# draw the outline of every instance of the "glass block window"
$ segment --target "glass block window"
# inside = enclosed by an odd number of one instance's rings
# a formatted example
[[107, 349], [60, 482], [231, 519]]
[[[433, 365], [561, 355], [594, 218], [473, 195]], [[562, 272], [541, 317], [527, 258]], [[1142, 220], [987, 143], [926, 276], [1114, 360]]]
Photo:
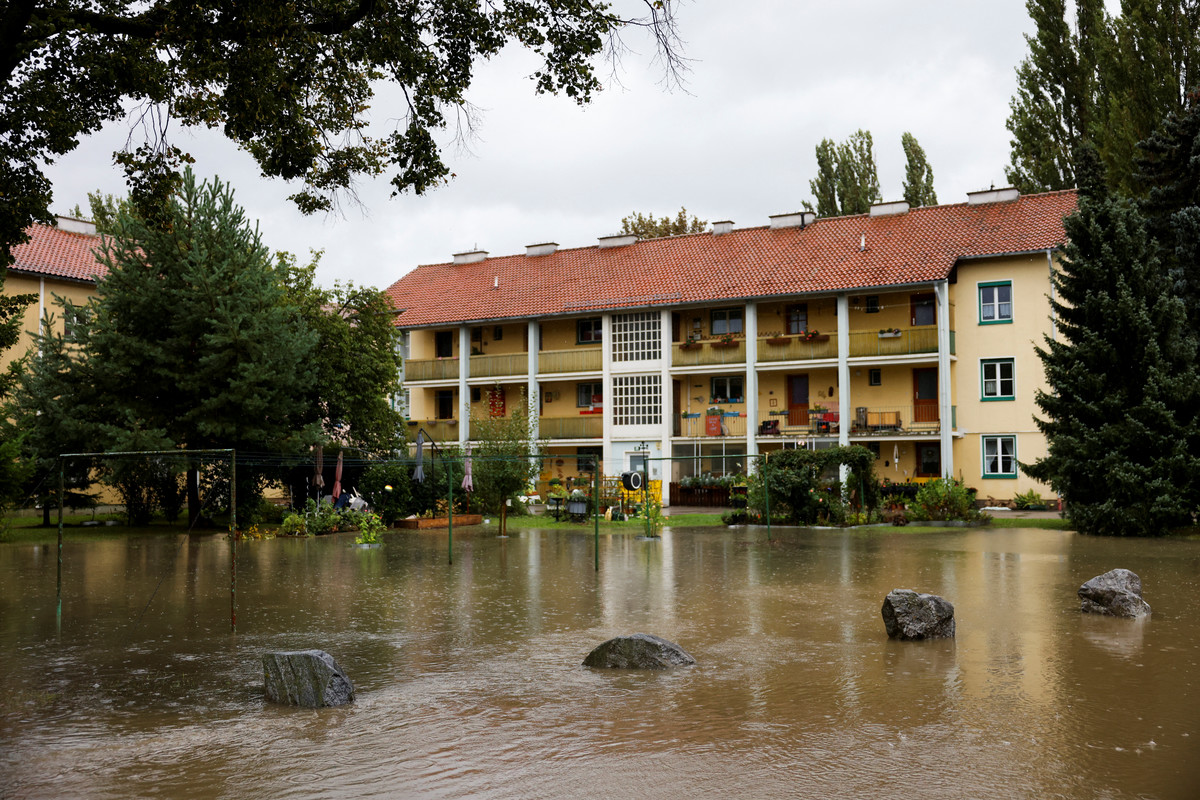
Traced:
[[657, 312], [643, 312], [617, 315], [612, 318], [612, 335], [613, 361], [618, 362], [661, 359], [661, 318]]
[[983, 477], [1004, 477], [1015, 478], [1017, 474], [1016, 443], [1016, 436], [982, 436], [983, 460]]
[[661, 375], [613, 376], [613, 403], [614, 425], [645, 425], [660, 424], [662, 420], [662, 398]]

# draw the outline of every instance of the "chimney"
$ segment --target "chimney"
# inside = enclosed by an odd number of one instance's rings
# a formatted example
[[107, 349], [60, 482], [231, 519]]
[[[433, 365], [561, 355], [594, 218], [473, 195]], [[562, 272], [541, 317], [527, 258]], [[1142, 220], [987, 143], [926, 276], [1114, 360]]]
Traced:
[[68, 217], [56, 216], [56, 227], [60, 230], [94, 236], [98, 234], [94, 222]]
[[635, 234], [616, 234], [598, 238], [598, 246], [602, 249], [629, 245], [637, 242], [639, 237]]
[[1001, 202], [1008, 202], [1018, 199], [1020, 195], [1019, 190], [1013, 187], [1004, 187], [1006, 188], [984, 190], [967, 193], [968, 205], [976, 205]]
[[526, 257], [534, 257], [548, 255], [555, 253], [559, 244], [552, 242], [527, 245], [526, 252]]
[[911, 207], [907, 201], [896, 201], [892, 202], [874, 204], [870, 207], [869, 214], [872, 217], [906, 214]]
[[732, 220], [725, 220], [723, 221], [717, 221], [712, 223], [712, 235], [717, 236], [726, 234], [731, 232], [734, 224]]
[[816, 213], [809, 211], [802, 211], [770, 216], [770, 229], [777, 229], [793, 227], [798, 227], [803, 228], [815, 221]]
[[453, 263], [457, 265], [475, 263], [480, 262], [486, 259], [488, 255], [488, 251], [476, 250], [461, 253], [453, 254]]

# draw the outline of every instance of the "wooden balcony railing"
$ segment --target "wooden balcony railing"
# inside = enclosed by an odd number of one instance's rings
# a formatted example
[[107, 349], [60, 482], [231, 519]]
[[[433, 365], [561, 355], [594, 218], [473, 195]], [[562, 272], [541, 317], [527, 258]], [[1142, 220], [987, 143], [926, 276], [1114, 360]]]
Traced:
[[744, 340], [736, 340], [728, 344], [715, 340], [705, 340], [694, 344], [672, 343], [672, 365], [678, 367], [736, 364], [744, 365], [746, 360], [746, 344]]
[[803, 341], [799, 336], [777, 337], [764, 337], [759, 339], [757, 345], [758, 361], [763, 362], [801, 360], [832, 359], [837, 358], [837, 333], [830, 335], [823, 335], [811, 341]]
[[404, 362], [405, 381], [419, 381], [457, 379], [459, 372], [459, 362], [457, 358], [443, 358], [439, 359], [409, 359]]
[[747, 419], [744, 414], [730, 411], [718, 416], [708, 416], [704, 412], [675, 414], [673, 435], [685, 437], [744, 437], [746, 433], [746, 425]]
[[540, 351], [538, 361], [540, 374], [548, 374], [578, 372], [599, 372], [602, 368], [602, 351], [600, 347], [580, 348], [568, 350]]
[[527, 375], [528, 371], [528, 354], [518, 353], [490, 355], [471, 355], [470, 360], [470, 370], [469, 374], [472, 378], [483, 377], [497, 377]]
[[603, 419], [600, 414], [593, 415], [582, 415], [575, 417], [539, 417], [539, 432], [541, 437], [552, 440], [565, 439], [600, 439], [603, 434]]
[[449, 419], [435, 419], [431, 420], [408, 420], [410, 440], [414, 440], [419, 430], [424, 430], [436, 442], [457, 442], [459, 436], [457, 420]]

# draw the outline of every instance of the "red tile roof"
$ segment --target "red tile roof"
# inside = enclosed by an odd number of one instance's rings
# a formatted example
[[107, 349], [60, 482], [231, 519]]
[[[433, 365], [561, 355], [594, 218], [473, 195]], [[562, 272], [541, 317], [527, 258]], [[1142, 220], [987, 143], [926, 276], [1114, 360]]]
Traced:
[[101, 244], [98, 236], [61, 230], [55, 227], [35, 223], [29, 228], [30, 242], [15, 246], [12, 251], [15, 261], [10, 270], [76, 281], [95, 282], [98, 277], [103, 277], [107, 271], [104, 265], [99, 262], [93, 252]]
[[386, 290], [396, 309], [406, 309], [397, 320], [401, 328], [577, 313], [589, 310], [665, 306], [922, 283], [945, 279], [958, 259], [1049, 249], [1064, 242], [1063, 218], [1076, 207], [1076, 192], [1064, 191], [1020, 197], [1011, 201], [973, 205], [963, 204], [918, 208], [899, 215], [820, 218], [803, 229], [761, 227], [736, 230], [719, 236], [706, 233], [647, 240], [621, 247], [564, 249], [545, 256], [508, 255], [468, 264], [421, 265]]

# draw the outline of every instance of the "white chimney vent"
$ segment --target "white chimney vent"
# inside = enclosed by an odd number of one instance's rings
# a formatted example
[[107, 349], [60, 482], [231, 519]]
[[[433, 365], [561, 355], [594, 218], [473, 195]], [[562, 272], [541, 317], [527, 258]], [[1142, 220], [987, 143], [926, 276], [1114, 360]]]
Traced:
[[907, 201], [895, 201], [893, 202], [873, 204], [870, 208], [869, 215], [873, 217], [906, 214], [911, 207]]
[[95, 236], [97, 232], [94, 222], [68, 217], [56, 216], [56, 227], [61, 230], [74, 233], [78, 233]]
[[527, 245], [526, 250], [526, 257], [532, 257], [548, 255], [555, 253], [559, 245], [553, 242], [542, 243]]
[[600, 249], [625, 246], [636, 243], [639, 240], [637, 234], [617, 234], [598, 238], [598, 245]]
[[1019, 190], [1014, 187], [1004, 187], [1006, 188], [984, 190], [973, 192], [967, 194], [969, 205], [978, 205], [982, 204], [1013, 201], [1019, 198], [1020, 194]]
[[732, 232], [734, 222], [730, 220], [725, 220], [723, 221], [717, 221], [712, 223], [712, 235], [723, 235]]
[[489, 251], [477, 250], [453, 254], [453, 264], [467, 264], [480, 262], [486, 259]]
[[770, 229], [778, 229], [792, 227], [805, 227], [810, 224], [815, 220], [816, 216], [815, 212], [803, 211], [770, 216]]

